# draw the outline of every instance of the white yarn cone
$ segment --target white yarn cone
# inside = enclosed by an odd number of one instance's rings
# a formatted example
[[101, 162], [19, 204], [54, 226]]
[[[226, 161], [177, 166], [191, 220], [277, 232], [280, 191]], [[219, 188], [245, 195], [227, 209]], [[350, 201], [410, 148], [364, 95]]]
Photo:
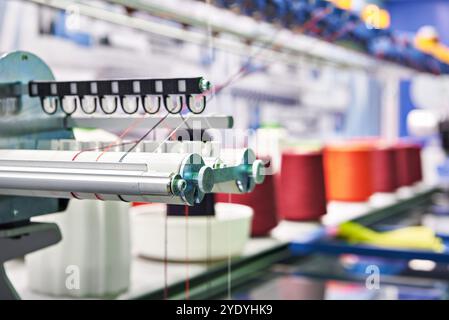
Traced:
[[130, 262], [131, 256], [129, 222], [129, 203], [88, 200], [70, 200], [69, 206], [65, 212], [37, 218], [33, 221], [56, 222], [62, 231], [63, 241], [53, 246], [26, 256], [29, 286], [33, 291], [54, 296], [89, 297], [101, 297], [114, 296], [128, 289], [130, 279]]

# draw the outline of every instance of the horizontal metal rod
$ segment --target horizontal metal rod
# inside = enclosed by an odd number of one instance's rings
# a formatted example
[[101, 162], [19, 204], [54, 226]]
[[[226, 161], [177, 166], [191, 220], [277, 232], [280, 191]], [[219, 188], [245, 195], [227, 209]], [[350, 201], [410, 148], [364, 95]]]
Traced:
[[[139, 116], [120, 115], [106, 116], [77, 116], [64, 118], [63, 116], [55, 115], [51, 117], [42, 118], [37, 121], [34, 119], [27, 119], [25, 120], [14, 117], [10, 118], [0, 119], [0, 136], [7, 137], [47, 131], [53, 131], [76, 128], [97, 128], [107, 130], [123, 130], [132, 125], [137, 129], [148, 129], [154, 126], [161, 120], [162, 116], [153, 115]], [[169, 115], [162, 123], [164, 128], [175, 129], [173, 128], [187, 129], [191, 128], [206, 129], [228, 129], [233, 127], [234, 122], [232, 116], [220, 115], [196, 116], [190, 116], [186, 121], [178, 115]]]
[[[142, 152], [134, 153], [112, 152], [33, 150], [0, 150], [0, 194], [66, 198], [90, 199], [174, 203], [184, 203], [192, 205], [196, 200], [201, 201], [201, 197], [196, 199], [196, 190], [206, 193], [213, 192], [241, 193], [250, 192], [256, 184], [263, 182], [263, 165], [260, 160], [256, 160], [253, 152], [249, 149], [235, 150], [235, 156], [230, 150], [224, 151], [226, 168], [215, 167], [218, 159], [208, 159], [207, 165], [199, 155], [176, 153], [154, 153]], [[215, 169], [208, 168], [208, 164]]]
[[[100, 171], [103, 172], [108, 172], [122, 175], [139, 173], [147, 171], [147, 165], [144, 163], [113, 163], [91, 162], [62, 161], [28, 160], [8, 160], [0, 159], [0, 171], [2, 167], [21, 168], [17, 170], [36, 171], [37, 168], [41, 172], [50, 171], [55, 172], [59, 170], [59, 172], [67, 172], [68, 170], [88, 173], [89, 172], [95, 173]], [[37, 153], [40, 154], [40, 150], [36, 150]]]
[[0, 118], [0, 137], [4, 138], [9, 137], [15, 137], [20, 135], [33, 134], [37, 132], [48, 132], [64, 130], [65, 128], [65, 124], [64, 119], [62, 115], [55, 115], [51, 117], [27, 119], [23, 119], [16, 115]]
[[[21, 166], [53, 167], [54, 166], [61, 167], [65, 166], [71, 168], [98, 169], [102, 167], [120, 170], [136, 170], [137, 166], [145, 165], [147, 171], [165, 173], [179, 173], [179, 170], [184, 160], [189, 157], [189, 154], [177, 153], [165, 153], [133, 152], [129, 153], [123, 152], [107, 152], [88, 150], [83, 151], [37, 150], [0, 149], [0, 158], [1, 164], [14, 166], [15, 162], [22, 162]], [[197, 156], [198, 163], [190, 163], [201, 165], [202, 158]]]
[[[4, 190], [0, 194], [11, 195], [45, 196], [60, 198], [68, 198], [114, 200], [172, 203], [194, 205], [196, 189], [208, 190], [212, 177], [202, 175], [204, 164], [201, 157], [188, 154], [172, 154], [140, 153], [76, 151], [30, 150], [0, 150], [0, 189]], [[183, 178], [185, 174], [189, 178]]]
[[120, 172], [115, 173], [111, 170], [101, 171], [103, 170], [64, 169], [58, 168], [54, 170], [47, 168], [44, 170], [38, 167], [12, 167], [0, 166], [0, 189], [40, 190], [53, 191], [108, 194], [123, 195], [172, 195], [171, 186], [173, 178], [172, 175], [167, 174], [139, 172], [124, 174]]
[[90, 200], [118, 201], [133, 202], [149, 202], [182, 205], [192, 205], [186, 202], [182, 197], [170, 195], [142, 195], [138, 196], [134, 195], [122, 195], [91, 193], [74, 193], [59, 191], [33, 190], [9, 189], [0, 189], [0, 195], [20, 196], [31, 197], [56, 198], [67, 199]]
[[[116, 116], [79, 116], [69, 117], [66, 124], [68, 128], [73, 128], [77, 127], [82, 128], [99, 128], [107, 130], [120, 130], [128, 128], [131, 125], [135, 125], [134, 130], [141, 128], [146, 129], [153, 127], [155, 125], [161, 120], [162, 116], [121, 116]], [[169, 115], [162, 123], [163, 127], [168, 128], [173, 128], [188, 129], [192, 128], [199, 129], [228, 129], [233, 127], [233, 117], [224, 115], [195, 116], [191, 116], [186, 120], [177, 115]]]

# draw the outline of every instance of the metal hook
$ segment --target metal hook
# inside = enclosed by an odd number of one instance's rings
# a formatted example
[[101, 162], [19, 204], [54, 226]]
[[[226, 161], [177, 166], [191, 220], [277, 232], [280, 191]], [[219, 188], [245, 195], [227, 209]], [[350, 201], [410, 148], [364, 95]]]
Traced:
[[105, 114], [111, 114], [115, 113], [118, 107], [118, 97], [114, 97], [114, 103], [113, 108], [112, 110], [108, 110], [105, 105], [104, 100], [105, 98], [106, 100], [106, 96], [101, 96], [99, 100], [100, 107]]
[[[173, 114], [177, 114], [181, 112], [183, 107], [183, 96], [179, 96], [179, 103], [175, 103], [173, 98], [168, 95], [165, 95], [164, 98], [164, 102], [165, 108], [169, 113]], [[171, 103], [173, 106], [173, 108], [168, 107]]]
[[207, 102], [206, 98], [207, 97], [203, 95], [201, 98], [201, 106], [198, 110], [197, 106], [198, 104], [196, 100], [196, 96], [190, 95], [187, 98], [186, 96], [187, 102], [187, 106], [189, 110], [190, 111], [195, 114], [199, 114], [203, 112], [205, 110]]
[[[142, 96], [141, 98], [143, 107], [146, 113], [151, 114], [155, 114], [160, 111], [161, 103], [162, 98], [159, 96], [156, 97], [156, 103], [152, 104], [151, 102], [149, 105], [149, 107], [148, 108], [147, 100], [151, 98], [151, 96]], [[153, 105], [156, 105], [156, 109], [154, 110], [152, 110]]]
[[[79, 98], [80, 100], [80, 104], [82, 111], [86, 114], [92, 114], [96, 112], [97, 107], [97, 103], [98, 97], [94, 96], [92, 98], [93, 103], [91, 104], [93, 107], [91, 110], [87, 109], [86, 108], [86, 103], [84, 103], [84, 99], [88, 99], [87, 98], [86, 96], [83, 96]], [[89, 104], [88, 102], [87, 105]]]
[[[58, 106], [58, 105], [62, 104], [60, 102], [60, 97], [53, 97], [55, 98], [47, 97], [41, 97], [41, 105], [42, 109], [46, 114], [51, 115], [55, 114], [57, 112]], [[54, 109], [47, 110], [45, 101], [49, 101], [48, 102], [49, 105], [52, 109], [54, 105]]]
[[62, 96], [61, 104], [61, 108], [65, 114], [69, 116], [71, 115], [77, 110], [78, 106], [78, 97], [76, 96], [74, 96], [72, 102], [73, 100], [73, 109], [71, 110], [67, 110], [67, 108], [65, 107], [67, 104], [63, 102], [67, 102], [67, 96], [63, 97]]
[[127, 114], [134, 114], [138, 111], [139, 105], [139, 100], [138, 96], [135, 96], [135, 108], [131, 111], [125, 107], [127, 104], [129, 108], [129, 102], [128, 100], [128, 104], [126, 99], [130, 99], [128, 96], [128, 98], [125, 96], [121, 96], [120, 98], [121, 106], [122, 110]]

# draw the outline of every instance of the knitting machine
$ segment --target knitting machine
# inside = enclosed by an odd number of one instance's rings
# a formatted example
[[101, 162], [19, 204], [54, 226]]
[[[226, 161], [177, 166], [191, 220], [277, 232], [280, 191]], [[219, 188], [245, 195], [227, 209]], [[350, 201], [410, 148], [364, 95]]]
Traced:
[[[60, 232], [56, 224], [30, 222], [31, 217], [64, 211], [70, 199], [90, 199], [135, 202], [155, 202], [193, 206], [202, 202], [206, 194], [216, 192], [239, 193], [250, 192], [256, 184], [263, 181], [263, 165], [250, 149], [243, 150], [236, 160], [228, 156], [221, 157], [215, 152], [200, 155], [185, 147], [173, 152], [165, 146], [169, 142], [139, 141], [101, 144], [97, 143], [81, 144], [74, 143], [73, 128], [128, 129], [132, 126], [151, 131], [163, 122], [165, 127], [190, 129], [198, 124], [202, 130], [210, 128], [226, 129], [232, 127], [232, 118], [227, 116], [200, 116], [206, 105], [206, 94], [212, 85], [203, 78], [144, 79], [60, 82], [55, 81], [51, 70], [41, 59], [28, 52], [14, 52], [1, 56], [0, 61], [0, 271], [0, 299], [13, 299], [18, 297], [3, 268], [4, 262], [54, 244], [61, 240]], [[191, 112], [187, 118], [180, 114], [185, 107]], [[166, 112], [165, 116], [156, 115], [164, 106]]]

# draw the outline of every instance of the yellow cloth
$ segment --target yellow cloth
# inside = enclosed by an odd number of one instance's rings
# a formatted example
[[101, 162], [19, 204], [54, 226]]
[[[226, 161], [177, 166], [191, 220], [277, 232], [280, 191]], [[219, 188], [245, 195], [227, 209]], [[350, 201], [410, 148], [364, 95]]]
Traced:
[[441, 44], [438, 44], [434, 50], [433, 55], [438, 59], [443, 62], [447, 64], [449, 64], [449, 48]]
[[389, 27], [391, 22], [390, 13], [386, 10], [381, 8], [374, 4], [368, 4], [362, 9], [361, 16], [362, 20], [366, 23], [377, 29], [385, 29]]
[[332, 0], [333, 3], [338, 7], [345, 10], [349, 10], [351, 9], [353, 5], [352, 0]]
[[447, 47], [439, 42], [438, 39], [432, 38], [416, 37], [415, 40], [415, 44], [416, 48], [424, 52], [432, 55], [439, 60], [445, 63], [449, 64], [449, 47]]
[[444, 245], [441, 239], [435, 236], [434, 232], [430, 229], [426, 227], [420, 226], [407, 227], [387, 232], [376, 232], [359, 224], [351, 222], [347, 222], [339, 226], [338, 234], [349, 242], [356, 243], [363, 243], [382, 247], [403, 248], [425, 250], [430, 250], [438, 252], [444, 251]]

